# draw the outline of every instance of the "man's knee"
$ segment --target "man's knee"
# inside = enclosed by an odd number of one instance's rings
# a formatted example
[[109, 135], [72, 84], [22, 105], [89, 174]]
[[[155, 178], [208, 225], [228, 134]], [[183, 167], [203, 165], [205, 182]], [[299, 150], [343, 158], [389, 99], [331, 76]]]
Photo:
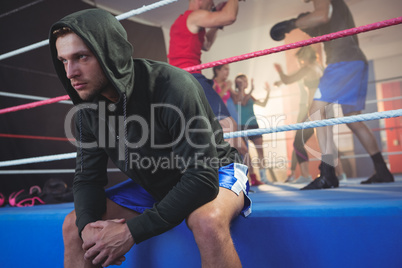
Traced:
[[[351, 130], [356, 129], [357, 129], [365, 123], [361, 122], [353, 122], [351, 123], [346, 123], [347, 127], [349, 127]], [[357, 112], [351, 112], [343, 115], [345, 116], [345, 117], [358, 115], [362, 113], [359, 111]]]
[[62, 227], [63, 236], [68, 236], [72, 234], [77, 234], [78, 231], [75, 222], [76, 220], [75, 211], [73, 211], [67, 215], [64, 220]]
[[365, 124], [362, 122], [351, 122], [353, 123], [348, 123], [346, 124], [349, 129], [353, 131], [352, 132], [358, 131], [359, 130], [363, 130], [361, 129], [365, 128]]
[[216, 236], [217, 234], [221, 234], [225, 232], [225, 229], [228, 229], [230, 223], [228, 221], [225, 217], [224, 213], [219, 209], [199, 212], [195, 211], [195, 213], [191, 214], [187, 220], [187, 224], [189, 228], [193, 233], [196, 238], [206, 238]]

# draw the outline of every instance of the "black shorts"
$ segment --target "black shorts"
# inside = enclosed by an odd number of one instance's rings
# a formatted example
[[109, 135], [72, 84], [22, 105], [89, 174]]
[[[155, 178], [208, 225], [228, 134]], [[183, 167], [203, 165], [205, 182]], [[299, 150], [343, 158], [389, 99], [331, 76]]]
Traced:
[[[259, 126], [257, 125], [240, 125], [240, 130], [244, 130], [259, 129]], [[252, 136], [246, 136], [245, 138], [249, 139], [249, 140], [253, 141], [258, 138], [262, 138], [262, 135], [254, 135]]]

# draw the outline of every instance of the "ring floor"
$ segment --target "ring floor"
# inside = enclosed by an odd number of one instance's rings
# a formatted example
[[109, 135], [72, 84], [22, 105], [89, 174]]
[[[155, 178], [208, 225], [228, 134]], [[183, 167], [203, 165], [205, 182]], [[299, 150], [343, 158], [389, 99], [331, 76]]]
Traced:
[[[402, 268], [402, 176], [398, 175], [395, 183], [364, 185], [359, 184], [362, 179], [349, 179], [336, 189], [300, 191], [302, 184], [277, 184], [252, 187], [253, 213], [247, 218], [239, 217], [232, 224], [232, 234], [235, 245], [244, 267], [286, 267], [306, 267], [310, 268], [333, 267], [377, 267]], [[74, 208], [72, 203], [52, 205], [44, 205], [20, 208], [6, 207], [0, 208], [0, 267], [12, 268], [39, 267], [63, 267], [63, 246], [61, 228], [64, 217]], [[192, 235], [184, 222], [172, 230], [134, 246], [126, 256], [127, 260], [121, 267], [200, 267], [200, 257]]]

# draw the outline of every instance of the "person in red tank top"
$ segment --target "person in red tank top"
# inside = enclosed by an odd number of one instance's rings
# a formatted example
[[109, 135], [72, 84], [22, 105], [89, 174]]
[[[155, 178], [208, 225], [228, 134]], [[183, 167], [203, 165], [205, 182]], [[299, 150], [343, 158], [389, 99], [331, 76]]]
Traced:
[[[189, 0], [188, 10], [179, 16], [172, 25], [170, 29], [170, 37], [168, 59], [170, 64], [177, 67], [182, 68], [190, 67], [201, 64], [201, 55], [202, 51], [208, 51], [216, 39], [218, 30], [224, 27], [234, 23], [237, 17], [239, 0], [230, 0], [221, 3], [215, 6], [213, 0]], [[220, 97], [213, 88], [213, 81], [201, 74], [201, 71], [195, 71], [191, 72], [202, 86], [209, 103], [215, 115], [219, 121], [222, 127], [224, 132], [232, 132], [238, 130], [237, 123], [231, 116], [226, 106]], [[231, 146], [236, 148], [243, 157], [248, 151], [247, 147], [242, 138], [233, 138], [227, 140]]]
[[[239, 0], [230, 0], [221, 3], [215, 6], [213, 0], [190, 0], [188, 10], [178, 17], [171, 27], [170, 32], [170, 41], [168, 58], [171, 65], [181, 68], [191, 67], [201, 63], [201, 50], [207, 51], [210, 49], [216, 38], [218, 30], [235, 22], [237, 16]], [[201, 71], [196, 71], [193, 73], [201, 73]], [[208, 31], [204, 30], [208, 27]]]
[[[179, 68], [192, 67], [201, 63], [201, 55], [202, 51], [208, 51], [214, 42], [216, 38], [218, 30], [235, 22], [237, 16], [239, 0], [229, 0], [215, 6], [213, 0], [189, 0], [188, 10], [179, 16], [170, 28], [170, 41], [168, 59], [170, 64]], [[221, 187], [217, 199], [221, 200], [225, 213], [222, 213], [220, 219], [227, 230], [224, 234], [220, 233], [219, 236], [211, 235], [209, 239], [197, 239], [197, 234], [194, 233], [201, 255], [202, 266], [215, 267], [241, 267], [241, 263], [231, 238], [230, 231], [230, 222], [239, 214], [239, 210], [232, 206], [228, 205], [228, 193]], [[231, 116], [222, 100], [213, 88], [213, 81], [201, 74], [201, 71], [193, 71], [192, 74], [200, 83], [203, 88], [208, 101], [224, 132], [231, 132], [237, 130], [237, 124]], [[242, 138], [228, 139], [228, 142], [243, 155], [247, 152], [247, 148]], [[201, 213], [210, 213], [210, 211], [204, 211]]]
[[[193, 33], [188, 30], [187, 25], [187, 20], [189, 16], [194, 10], [188, 10], [184, 12], [186, 13], [180, 15], [174, 23], [171, 28], [170, 33], [170, 42], [168, 58], [171, 65], [181, 68], [189, 67], [201, 64], [201, 50], [203, 49], [203, 45], [205, 36], [205, 28], [200, 29], [199, 33]], [[201, 71], [194, 71], [193, 73], [201, 73]]]

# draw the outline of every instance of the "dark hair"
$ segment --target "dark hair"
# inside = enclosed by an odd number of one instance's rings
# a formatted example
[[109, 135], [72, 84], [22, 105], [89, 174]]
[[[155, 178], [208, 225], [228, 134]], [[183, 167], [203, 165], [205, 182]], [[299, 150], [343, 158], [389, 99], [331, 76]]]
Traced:
[[72, 28], [67, 27], [64, 27], [57, 29], [52, 32], [52, 33], [55, 37], [57, 39], [59, 37], [61, 37], [70, 33], [72, 33], [74, 32], [70, 29]]
[[226, 65], [228, 64], [224, 64], [222, 65], [218, 65], [213, 67], [213, 80], [217, 75], [217, 70], [219, 70], [225, 65]]

